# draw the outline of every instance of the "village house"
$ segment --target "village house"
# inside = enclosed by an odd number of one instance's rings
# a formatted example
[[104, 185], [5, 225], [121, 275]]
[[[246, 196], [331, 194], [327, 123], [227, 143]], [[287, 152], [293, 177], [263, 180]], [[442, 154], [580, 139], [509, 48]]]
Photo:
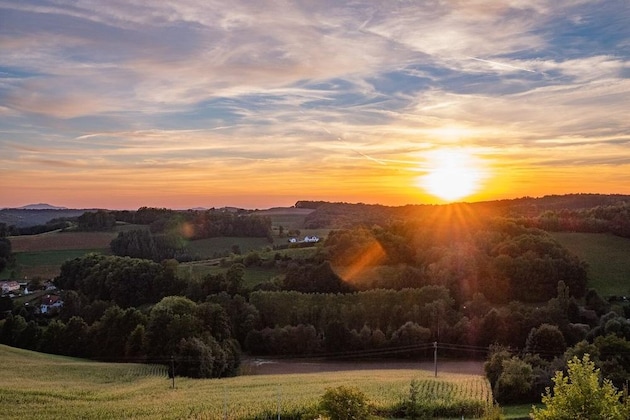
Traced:
[[41, 314], [52, 314], [57, 312], [63, 306], [63, 302], [58, 295], [47, 295], [41, 298], [41, 303], [39, 309]]
[[2, 281], [0, 284], [1, 290], [1, 294], [8, 294], [14, 292], [19, 292], [20, 288], [19, 282], [15, 281]]

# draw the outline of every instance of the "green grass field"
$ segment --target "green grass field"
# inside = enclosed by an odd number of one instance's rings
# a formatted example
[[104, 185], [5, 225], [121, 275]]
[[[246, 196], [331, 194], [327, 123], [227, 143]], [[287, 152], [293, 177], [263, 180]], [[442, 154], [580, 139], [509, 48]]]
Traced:
[[602, 296], [609, 296], [613, 295], [624, 296], [630, 296], [630, 239], [607, 234], [573, 233], [560, 232], [552, 233], [553, 237], [569, 250], [589, 264], [589, 286], [595, 289]]
[[[245, 268], [245, 273], [243, 277], [245, 287], [250, 288], [270, 280], [277, 276], [282, 275], [282, 270], [275, 268], [266, 268], [255, 266], [251, 266]], [[215, 274], [224, 273], [228, 270], [227, 268], [214, 265], [210, 265], [183, 263], [179, 265], [178, 273], [183, 276], [189, 275], [191, 279], [200, 279], [209, 274]]]
[[229, 254], [232, 250], [232, 245], [238, 245], [243, 255], [250, 251], [264, 249], [267, 247], [271, 248], [272, 246], [266, 238], [238, 237], [215, 237], [211, 238], [198, 240], [188, 242], [186, 246], [190, 253], [203, 259], [208, 258], [215, 258], [217, 254]]
[[108, 253], [110, 249], [66, 249], [64, 250], [56, 250], [15, 253], [16, 267], [10, 270], [6, 269], [0, 273], [0, 279], [7, 279], [11, 277], [11, 271], [15, 271], [16, 277], [21, 279], [39, 277], [46, 279], [51, 279], [59, 274], [61, 266], [65, 261], [83, 256], [91, 252], [104, 253]]
[[529, 414], [532, 410], [532, 405], [540, 408], [545, 407], [541, 404], [524, 404], [520, 405], [514, 405], [501, 408], [503, 413], [503, 418], [507, 420], [523, 420], [530, 419]]
[[434, 379], [433, 372], [407, 369], [339, 371], [318, 373], [242, 376], [232, 378], [199, 380], [176, 377], [176, 386], [173, 390], [163, 367], [133, 364], [110, 364], [42, 354], [0, 345], [0, 359], [3, 365], [0, 385], [1, 419], [119, 419], [123, 418], [148, 419], [245, 419], [266, 414], [275, 419], [279, 408], [281, 416], [308, 407], [314, 407], [327, 388], [343, 385], [356, 387], [365, 393], [375, 408], [385, 409], [397, 404], [407, 395], [412, 379], [419, 380], [425, 398], [446, 404], [464, 400], [485, 404], [492, 399], [487, 379], [477, 375], [443, 374]]

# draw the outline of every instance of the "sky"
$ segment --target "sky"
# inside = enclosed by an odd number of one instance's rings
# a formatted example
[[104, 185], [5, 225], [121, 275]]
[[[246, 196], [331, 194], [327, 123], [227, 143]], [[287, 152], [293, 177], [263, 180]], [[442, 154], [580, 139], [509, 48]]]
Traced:
[[[536, 0], [346, 1], [240, 1], [186, 0], [169, 2], [118, 0], [0, 1], [0, 208], [42, 203], [77, 208], [135, 209], [142, 206], [177, 208], [234, 206], [254, 209], [293, 205], [298, 200], [322, 200], [396, 205], [488, 200], [570, 193], [630, 193], [630, 5], [627, 0], [547, 1]], [[472, 184], [459, 194], [439, 194], [462, 184]]]

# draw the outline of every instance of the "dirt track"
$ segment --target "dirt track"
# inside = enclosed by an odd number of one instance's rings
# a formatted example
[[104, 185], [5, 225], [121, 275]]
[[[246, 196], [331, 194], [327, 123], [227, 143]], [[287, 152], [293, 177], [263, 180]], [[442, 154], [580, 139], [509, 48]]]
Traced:
[[[286, 359], [280, 360], [256, 358], [242, 360], [243, 373], [247, 375], [260, 375], [283, 374], [329, 372], [337, 372], [353, 370], [396, 369], [416, 369], [434, 372], [434, 362], [424, 361], [420, 362], [406, 361], [330, 361], [311, 359]], [[459, 373], [477, 375], [484, 375], [483, 361], [438, 361], [438, 372]]]

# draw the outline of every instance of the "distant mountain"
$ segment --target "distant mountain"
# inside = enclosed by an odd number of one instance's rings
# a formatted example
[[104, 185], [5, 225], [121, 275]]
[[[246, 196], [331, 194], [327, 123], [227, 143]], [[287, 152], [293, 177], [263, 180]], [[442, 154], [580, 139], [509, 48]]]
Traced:
[[69, 218], [77, 217], [90, 210], [86, 209], [70, 209], [63, 207], [58, 207], [45, 204], [32, 204], [18, 208], [10, 208], [0, 209], [0, 222], [10, 226], [14, 226], [18, 228], [24, 228], [32, 226], [43, 225], [54, 219]]
[[68, 210], [68, 208], [67, 207], [63, 207], [55, 206], [44, 203], [39, 203], [37, 204], [31, 204], [16, 208], [16, 209], [23, 210]]

